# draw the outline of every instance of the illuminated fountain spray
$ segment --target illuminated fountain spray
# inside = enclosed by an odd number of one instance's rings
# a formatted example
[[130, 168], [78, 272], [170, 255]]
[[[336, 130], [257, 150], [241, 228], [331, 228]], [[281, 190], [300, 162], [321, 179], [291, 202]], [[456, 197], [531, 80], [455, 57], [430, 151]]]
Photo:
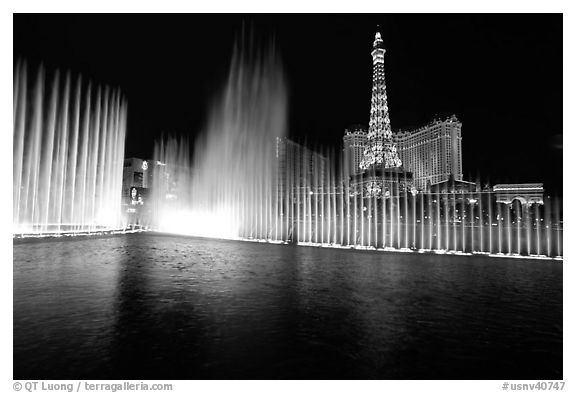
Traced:
[[190, 149], [186, 141], [166, 138], [156, 144], [154, 158], [162, 164], [155, 166], [154, 182], [155, 228], [161, 231], [211, 237], [264, 239], [273, 237], [279, 208], [276, 196], [275, 176], [277, 171], [276, 147], [277, 139], [285, 134], [287, 109], [287, 94], [280, 62], [271, 49], [267, 56], [245, 55], [239, 50], [234, 54], [226, 86], [210, 115], [205, 133], [195, 144], [193, 159], [189, 156]]
[[118, 91], [100, 87], [92, 88], [90, 84], [83, 84], [80, 76], [74, 84], [69, 73], [62, 79], [57, 71], [48, 87], [46, 85], [44, 69], [40, 69], [31, 90], [26, 64], [18, 63], [15, 68], [14, 80], [13, 165], [13, 234], [24, 234], [79, 232], [88, 232], [121, 228], [120, 204], [126, 121], [126, 103]]
[[254, 60], [235, 54], [225, 90], [213, 111], [203, 138], [196, 142], [193, 156], [188, 141], [184, 139], [165, 138], [157, 143], [154, 155], [155, 162], [153, 180], [154, 228], [161, 231], [208, 237], [294, 243], [302, 245], [465, 255], [476, 254], [527, 257], [559, 257], [563, 256], [561, 214], [559, 203], [550, 201], [525, 207], [522, 215], [512, 213], [512, 204], [497, 203], [492, 187], [458, 188], [455, 182], [432, 190], [415, 192], [409, 172], [404, 171], [392, 140], [384, 80], [383, 50], [381, 36], [377, 34], [372, 53], [374, 68], [370, 137], [360, 165], [361, 173], [352, 177], [348, 161], [339, 161], [334, 151], [308, 147], [285, 138], [286, 100], [284, 81], [278, 62], [273, 55]]

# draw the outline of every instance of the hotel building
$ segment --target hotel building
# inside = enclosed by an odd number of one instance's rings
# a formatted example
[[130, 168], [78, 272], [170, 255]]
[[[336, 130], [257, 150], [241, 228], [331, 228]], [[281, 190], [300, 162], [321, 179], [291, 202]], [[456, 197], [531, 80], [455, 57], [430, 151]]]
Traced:
[[345, 178], [361, 173], [360, 165], [368, 140], [366, 127], [362, 125], [354, 125], [346, 129], [343, 139], [344, 159], [344, 172]]
[[[429, 186], [449, 180], [452, 174], [454, 180], [463, 181], [462, 168], [461, 135], [462, 124], [454, 115], [448, 118], [435, 120], [425, 126], [412, 130], [400, 130], [392, 133], [392, 140], [396, 145], [399, 157], [402, 162], [404, 170], [413, 173], [414, 186], [419, 190], [427, 190]], [[367, 142], [367, 134], [363, 126], [352, 126], [346, 130], [343, 140], [345, 165], [349, 169], [344, 173], [348, 176], [360, 173], [359, 163], [362, 159], [364, 146]]]
[[461, 181], [462, 176], [461, 130], [462, 124], [454, 115], [442, 120], [436, 120], [420, 128], [410, 131], [398, 131], [392, 134], [397, 147], [399, 156], [403, 163], [404, 169], [413, 173], [415, 187], [420, 190], [427, 190], [428, 186], [447, 181], [452, 174], [454, 180]]

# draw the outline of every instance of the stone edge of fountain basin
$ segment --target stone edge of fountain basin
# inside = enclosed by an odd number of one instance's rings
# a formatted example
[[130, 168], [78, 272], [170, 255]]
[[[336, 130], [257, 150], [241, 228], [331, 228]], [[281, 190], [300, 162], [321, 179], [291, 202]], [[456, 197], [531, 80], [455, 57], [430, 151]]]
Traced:
[[492, 254], [485, 252], [477, 252], [469, 253], [458, 251], [435, 250], [429, 249], [391, 248], [393, 247], [378, 248], [371, 246], [344, 246], [336, 244], [330, 244], [303, 242], [290, 243], [286, 241], [274, 240], [269, 240], [242, 238], [215, 238], [160, 231], [152, 230], [141, 231], [148, 232], [156, 234], [187, 237], [202, 238], [217, 240], [239, 241], [280, 245], [291, 245], [310, 247], [349, 250], [370, 251], [396, 253], [406, 253], [434, 255], [467, 256], [471, 257], [478, 256], [482, 256], [496, 258], [535, 260], [563, 262], [563, 256], [551, 257], [544, 255], [532, 255], [528, 256], [517, 254], [510, 254], [500, 253]]
[[47, 238], [79, 237], [82, 236], [100, 236], [107, 235], [130, 234], [136, 233], [147, 232], [151, 229], [139, 228], [119, 228], [117, 229], [113, 229], [89, 231], [77, 231], [55, 232], [29, 233], [18, 233], [13, 234], [13, 241], [23, 240], [24, 239]]
[[390, 247], [378, 248], [371, 246], [344, 246], [336, 244], [327, 244], [308, 242], [302, 242], [290, 243], [285, 241], [242, 238], [214, 238], [151, 230], [146, 228], [126, 228], [122, 229], [103, 230], [93, 231], [61, 232], [29, 233], [13, 234], [13, 241], [17, 241], [26, 239], [45, 238], [68, 238], [84, 236], [95, 236], [112, 235], [131, 234], [148, 232], [165, 235], [189, 237], [236, 241], [282, 245], [287, 245], [292, 244], [298, 246], [335, 249], [369, 251], [396, 253], [412, 253], [417, 254], [440, 255], [469, 256], [483, 256], [497, 258], [512, 258], [517, 259], [553, 261], [563, 262], [563, 257], [549, 257], [545, 255], [532, 255], [528, 256], [516, 254], [510, 254], [500, 253], [492, 254], [485, 252], [478, 252], [468, 253], [460, 251], [451, 251], [426, 249], [394, 248]]

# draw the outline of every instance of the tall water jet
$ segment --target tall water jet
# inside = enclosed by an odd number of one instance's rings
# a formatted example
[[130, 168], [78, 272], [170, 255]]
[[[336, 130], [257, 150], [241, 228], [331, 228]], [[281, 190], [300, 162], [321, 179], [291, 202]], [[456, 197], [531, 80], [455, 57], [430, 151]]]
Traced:
[[126, 123], [127, 105], [119, 91], [83, 84], [79, 76], [74, 86], [69, 72], [62, 81], [57, 71], [49, 84], [46, 79], [43, 67], [38, 70], [33, 90], [29, 89], [27, 65], [20, 61], [15, 67], [14, 85], [13, 160], [13, 234], [29, 234], [75, 232], [88, 232], [121, 228], [121, 189]]
[[[278, 229], [270, 228], [269, 211], [281, 211], [282, 216], [287, 219], [289, 205], [284, 212], [276, 190], [290, 190], [287, 180], [278, 170], [280, 150], [278, 143], [285, 134], [287, 119], [287, 94], [283, 72], [277, 55], [272, 47], [265, 55], [254, 54], [249, 50], [235, 50], [225, 88], [212, 110], [204, 134], [195, 142], [193, 160], [190, 159], [188, 145], [169, 138], [156, 144], [154, 158], [163, 165], [155, 165], [154, 183], [155, 227], [161, 231], [207, 237], [268, 239]], [[292, 231], [291, 226], [281, 232]], [[169, 189], [176, 183], [177, 190]]]

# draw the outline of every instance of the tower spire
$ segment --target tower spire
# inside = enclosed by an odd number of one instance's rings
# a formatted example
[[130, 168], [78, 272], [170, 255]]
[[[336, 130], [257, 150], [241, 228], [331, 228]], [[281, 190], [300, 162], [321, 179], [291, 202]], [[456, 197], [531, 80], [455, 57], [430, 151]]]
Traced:
[[368, 145], [364, 152], [364, 156], [360, 164], [360, 169], [368, 169], [373, 167], [396, 168], [401, 167], [402, 163], [397, 152], [396, 146], [393, 142], [388, 109], [384, 68], [384, 57], [385, 51], [379, 28], [377, 28], [371, 54], [373, 59], [373, 77], [371, 109], [368, 136]]

